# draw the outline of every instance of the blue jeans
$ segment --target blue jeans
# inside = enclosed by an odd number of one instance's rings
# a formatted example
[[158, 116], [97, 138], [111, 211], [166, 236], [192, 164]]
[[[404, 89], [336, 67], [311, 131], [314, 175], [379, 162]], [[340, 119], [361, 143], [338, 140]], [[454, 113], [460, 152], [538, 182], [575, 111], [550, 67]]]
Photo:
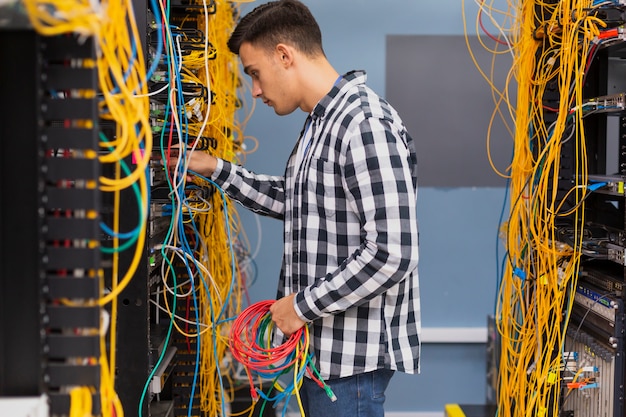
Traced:
[[335, 394], [337, 401], [332, 402], [324, 390], [319, 387], [316, 383], [308, 378], [304, 378], [300, 392], [306, 417], [384, 417], [383, 405], [385, 400], [385, 391], [395, 371], [384, 369], [380, 369], [372, 372], [325, 381]]

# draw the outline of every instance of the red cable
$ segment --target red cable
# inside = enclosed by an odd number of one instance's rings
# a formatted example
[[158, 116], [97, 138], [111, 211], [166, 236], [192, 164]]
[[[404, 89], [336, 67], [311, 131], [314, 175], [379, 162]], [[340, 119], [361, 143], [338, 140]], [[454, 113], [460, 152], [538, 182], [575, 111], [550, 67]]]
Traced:
[[303, 359], [304, 350], [298, 348], [298, 344], [308, 345], [308, 339], [303, 327], [294, 333], [282, 344], [276, 347], [269, 347], [273, 332], [268, 331], [267, 320], [271, 320], [269, 309], [275, 300], [267, 300], [253, 304], [240, 313], [234, 321], [230, 331], [229, 344], [233, 357], [245, 367], [250, 385], [251, 394], [254, 399], [258, 398], [253, 384], [251, 373], [264, 374], [273, 374], [290, 368]]
[[503, 45], [509, 46], [506, 42], [501, 40], [493, 35], [484, 27], [482, 19], [482, 9], [483, 8], [479, 9], [478, 20], [479, 18], [479, 24], [484, 33], [491, 39], [496, 42]]

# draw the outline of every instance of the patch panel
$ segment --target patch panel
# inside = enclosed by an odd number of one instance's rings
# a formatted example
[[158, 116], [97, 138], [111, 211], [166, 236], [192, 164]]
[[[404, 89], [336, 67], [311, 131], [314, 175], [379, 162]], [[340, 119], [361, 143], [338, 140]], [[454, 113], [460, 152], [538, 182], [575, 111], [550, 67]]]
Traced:
[[585, 111], [598, 112], [619, 112], [625, 110], [626, 97], [626, 93], [618, 93], [616, 94], [608, 95], [591, 98], [586, 101]]
[[616, 349], [610, 349], [595, 341], [595, 338], [584, 331], [576, 331], [572, 329], [568, 329], [565, 341], [565, 348], [571, 352], [577, 352], [575, 364], [569, 364], [568, 369], [563, 372], [563, 393], [561, 397], [563, 413], [571, 413], [576, 417], [623, 417], [623, 360]]

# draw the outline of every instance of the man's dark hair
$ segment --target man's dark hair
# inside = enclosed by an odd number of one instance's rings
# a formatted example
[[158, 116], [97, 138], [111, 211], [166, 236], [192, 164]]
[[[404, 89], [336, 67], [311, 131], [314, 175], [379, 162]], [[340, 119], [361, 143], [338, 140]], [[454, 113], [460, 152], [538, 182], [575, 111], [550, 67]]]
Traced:
[[296, 0], [279, 0], [266, 3], [258, 6], [242, 18], [235, 28], [228, 42], [228, 47], [233, 53], [238, 54], [242, 43], [247, 42], [271, 51], [279, 43], [289, 44], [308, 56], [323, 55], [321, 31], [315, 19], [307, 6]]

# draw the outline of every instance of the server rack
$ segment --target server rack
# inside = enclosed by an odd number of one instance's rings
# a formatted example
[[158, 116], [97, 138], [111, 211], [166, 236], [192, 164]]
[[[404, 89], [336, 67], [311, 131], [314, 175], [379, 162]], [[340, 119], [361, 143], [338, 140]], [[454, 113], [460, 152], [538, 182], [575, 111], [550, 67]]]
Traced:
[[501, 356], [489, 359], [491, 364], [500, 363], [497, 383], [489, 369], [488, 402], [493, 402], [495, 394], [501, 415], [532, 415], [560, 417], [592, 416], [617, 417], [624, 415], [624, 324], [625, 318], [623, 289], [626, 267], [626, 208], [624, 188], [626, 169], [626, 127], [624, 94], [626, 90], [625, 37], [626, 9], [623, 2], [565, 2], [550, 0], [539, 2], [523, 2], [518, 5], [513, 34], [501, 32], [508, 40], [493, 39], [513, 53], [519, 93], [515, 117], [514, 153], [511, 165], [511, 214], [504, 231], [507, 256], [500, 288], [496, 318], [502, 337], [490, 340], [490, 348], [497, 346]]
[[[9, 103], [0, 114], [0, 193], [2, 200], [0, 207], [0, 339], [11, 342], [0, 344], [0, 400], [10, 397], [43, 397], [51, 416], [68, 415], [70, 408], [70, 390], [77, 386], [91, 387], [92, 415], [100, 415], [100, 368], [97, 360], [113, 348], [107, 343], [102, 350], [100, 334], [102, 321], [111, 310], [109, 305], [99, 306], [98, 299], [111, 290], [114, 274], [122, 275], [133, 262], [131, 253], [121, 252], [117, 266], [99, 247], [110, 247], [112, 237], [101, 230], [100, 223], [111, 224], [114, 213], [111, 193], [100, 192], [97, 186], [100, 175], [111, 176], [116, 164], [99, 163], [100, 132], [110, 139], [115, 139], [115, 123], [100, 119], [98, 108], [98, 76], [93, 63], [96, 51], [93, 38], [69, 34], [55, 37], [40, 36], [29, 24], [22, 9], [9, 23], [0, 19], [0, 57], [12, 65], [0, 65], [0, 75], [4, 81], [0, 94], [3, 103]], [[115, 389], [126, 415], [160, 416], [187, 415], [192, 403], [192, 415], [200, 415], [200, 392], [196, 392], [191, 402], [193, 366], [197, 359], [195, 342], [179, 338], [166, 339], [164, 334], [171, 317], [153, 306], [154, 293], [161, 291], [160, 252], [155, 249], [163, 240], [171, 215], [163, 210], [165, 175], [159, 152], [156, 148], [146, 174], [150, 179], [151, 204], [146, 229], [146, 239], [134, 276], [117, 299], [118, 318], [114, 324], [118, 341], [115, 350]], [[150, 36], [156, 25], [146, 2], [135, 0], [134, 9], [146, 62], [150, 62]], [[120, 230], [132, 230], [139, 222], [139, 209], [135, 195], [130, 189], [120, 192]], [[198, 11], [205, 8], [193, 2], [172, 2], [172, 9], [179, 10], [180, 20], [191, 9]], [[89, 98], [57, 93], [73, 90], [90, 91]], [[217, 149], [216, 138], [205, 137], [201, 147]], [[133, 156], [125, 159], [127, 166], [133, 166]], [[216, 4], [211, 2], [208, 9], [215, 11]], [[224, 96], [213, 100], [232, 100]]]
[[[580, 270], [565, 341], [565, 346], [561, 401], [562, 415], [574, 417], [600, 416], [613, 417], [623, 416], [625, 411], [625, 375], [626, 371], [624, 335], [625, 318], [623, 285], [626, 272], [625, 252], [626, 248], [626, 205], [623, 185], [626, 178], [626, 156], [624, 98], [626, 73], [624, 64], [625, 50], [622, 39], [597, 51], [586, 75], [583, 93], [586, 102], [593, 102], [584, 117], [588, 174], [588, 193], [584, 200], [584, 216], [571, 216], [563, 218], [558, 224], [559, 240], [575, 248], [574, 230], [582, 230]], [[563, 146], [559, 193], [563, 197], [576, 181], [578, 173], [574, 170], [574, 144]], [[575, 207], [573, 201], [568, 207]]]
[[[96, 129], [82, 122], [97, 118], [97, 103], [94, 96], [59, 95], [55, 92], [76, 89], [94, 92], [97, 88], [95, 69], [79, 63], [69, 68], [68, 61], [83, 62], [95, 57], [94, 43], [89, 39], [80, 41], [75, 36], [43, 38], [27, 27], [0, 30], [0, 56], [12, 65], [2, 65], [0, 75], [6, 82], [0, 94], [4, 103], [9, 103], [0, 115], [1, 137], [0, 192], [4, 198], [0, 209], [1, 251], [0, 266], [1, 303], [0, 324], [2, 343], [0, 350], [0, 397], [24, 398], [45, 395], [49, 400], [49, 410], [52, 415], [65, 414], [69, 408], [71, 386], [90, 386], [94, 411], [99, 413], [100, 369], [95, 362], [100, 355], [99, 335], [101, 307], [88, 301], [98, 300], [101, 281], [100, 251], [92, 243], [99, 240], [98, 223], [101, 204], [99, 191], [94, 187], [100, 172], [98, 160], [93, 157], [98, 147]], [[77, 305], [66, 301], [77, 299], [85, 301]], [[76, 152], [65, 153], [70, 148]]]

